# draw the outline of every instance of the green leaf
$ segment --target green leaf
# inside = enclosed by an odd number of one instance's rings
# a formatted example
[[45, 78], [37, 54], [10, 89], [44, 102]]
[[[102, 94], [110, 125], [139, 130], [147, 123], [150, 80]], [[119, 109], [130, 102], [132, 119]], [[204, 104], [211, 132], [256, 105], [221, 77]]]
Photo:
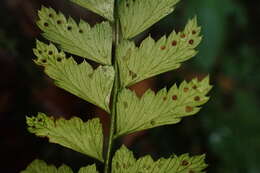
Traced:
[[153, 91], [149, 90], [139, 99], [135, 92], [128, 89], [124, 89], [119, 93], [117, 105], [116, 133], [115, 137], [131, 133], [142, 130], [164, 125], [175, 124], [179, 122], [182, 117], [189, 116], [195, 114], [200, 110], [199, 106], [207, 102], [209, 98], [206, 95], [212, 87], [209, 83], [209, 77], [207, 77], [203, 80], [199, 81], [195, 79], [188, 83], [185, 81], [181, 84], [179, 88], [175, 85], [170, 88], [168, 92], [167, 92], [166, 88], [160, 90], [156, 95]]
[[178, 0], [125, 0], [121, 0], [119, 6], [119, 15], [122, 31], [123, 36], [126, 40], [127, 39], [131, 38], [142, 32], [151, 26], [164, 17], [171, 13], [174, 9], [174, 5], [180, 1]]
[[146, 173], [159, 173], [157, 172], [164, 173], [204, 173], [202, 172], [207, 166], [208, 165], [204, 162], [205, 158], [205, 155], [197, 156], [190, 157], [188, 154], [184, 154], [180, 156], [173, 155], [169, 158], [168, 159], [162, 158], [156, 161], [155, 161], [150, 157], [152, 156], [145, 156], [137, 160], [134, 157], [133, 153], [130, 151], [124, 146], [122, 146], [115, 154], [113, 158], [112, 165], [112, 172], [115, 173], [141, 173], [139, 172]]
[[134, 42], [126, 41], [119, 45], [119, 47], [117, 51], [118, 55], [118, 60], [120, 72], [121, 86], [128, 86], [136, 83], [143, 80], [162, 73], [179, 68], [181, 63], [195, 56], [197, 52], [194, 48], [201, 42], [200, 32], [201, 28], [197, 26], [197, 22], [196, 17], [189, 21], [186, 26], [183, 32], [176, 33], [174, 30], [168, 37], [163, 37], [156, 42], [150, 37], [146, 38], [141, 44], [139, 48], [135, 46]]
[[38, 160], [34, 160], [26, 169], [26, 170], [20, 172], [23, 173], [73, 173], [73, 171], [68, 166], [64, 165], [63, 165], [58, 168], [57, 168], [53, 165], [47, 165], [44, 161]]
[[77, 173], [98, 173], [98, 171], [96, 169], [96, 165], [94, 164], [92, 165], [80, 168], [79, 172]]
[[53, 79], [56, 85], [89, 102], [96, 105], [109, 112], [109, 108], [110, 96], [113, 84], [114, 78], [114, 70], [112, 66], [100, 66], [95, 70], [85, 61], [78, 65], [72, 57], [67, 59], [63, 51], [59, 52], [55, 46], [51, 44], [49, 45], [43, 43], [37, 40], [37, 47], [34, 51], [34, 53], [38, 58], [35, 60], [36, 64], [43, 66], [45, 69], [45, 73]]
[[37, 117], [27, 117], [26, 120], [28, 127], [29, 132], [33, 133], [37, 136], [42, 137], [47, 137], [51, 143], [56, 143], [84, 154], [88, 155], [101, 161], [103, 161], [102, 153], [103, 145], [103, 138], [102, 127], [100, 123], [98, 118], [95, 118], [84, 123], [80, 118], [75, 117], [69, 120], [66, 120], [62, 118], [56, 119], [53, 117], [49, 117], [42, 113], [38, 113]]
[[77, 4], [94, 12], [108, 19], [108, 20], [113, 21], [114, 19], [113, 13], [114, 9], [114, 0], [70, 0], [73, 2]]
[[[52, 165], [47, 165], [44, 161], [38, 160], [34, 160], [25, 170], [20, 173], [73, 173], [73, 171], [68, 166], [64, 165], [63, 165], [58, 168]], [[96, 169], [96, 167], [94, 163], [93, 165], [87, 166], [80, 169], [78, 173], [98, 173]]]
[[39, 21], [37, 21], [37, 25], [43, 32], [43, 36], [47, 39], [53, 42], [58, 44], [64, 51], [95, 61], [102, 64], [111, 64], [112, 39], [112, 29], [109, 23], [105, 22], [98, 24], [91, 28], [90, 25], [82, 20], [81, 19], [78, 25], [70, 16], [67, 20], [62, 13], [56, 13], [56, 11], [51, 8], [42, 7], [38, 14], [39, 14]]

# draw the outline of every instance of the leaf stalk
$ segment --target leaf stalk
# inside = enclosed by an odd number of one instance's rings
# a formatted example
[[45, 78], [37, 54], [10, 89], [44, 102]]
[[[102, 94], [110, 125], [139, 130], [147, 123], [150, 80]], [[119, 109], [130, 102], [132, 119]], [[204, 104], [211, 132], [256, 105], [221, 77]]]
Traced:
[[113, 27], [113, 38], [114, 36], [113, 42], [112, 61], [115, 71], [115, 78], [113, 87], [112, 92], [112, 107], [110, 119], [110, 128], [108, 142], [108, 146], [106, 152], [105, 165], [104, 172], [106, 173], [110, 173], [111, 171], [110, 165], [111, 161], [113, 144], [114, 134], [115, 130], [116, 116], [116, 106], [119, 88], [120, 88], [119, 73], [118, 66], [116, 58], [116, 49], [119, 43], [120, 39], [120, 25], [118, 15], [118, 2], [119, 1], [115, 0], [114, 5], [114, 22], [112, 23]]

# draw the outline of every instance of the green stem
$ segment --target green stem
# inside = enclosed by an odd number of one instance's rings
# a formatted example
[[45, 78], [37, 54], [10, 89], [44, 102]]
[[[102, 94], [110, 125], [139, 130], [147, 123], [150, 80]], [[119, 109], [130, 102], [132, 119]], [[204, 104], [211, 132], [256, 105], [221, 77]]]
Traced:
[[119, 80], [119, 76], [118, 67], [116, 59], [116, 47], [118, 46], [120, 38], [120, 29], [118, 16], [117, 12], [118, 6], [118, 2], [119, 1], [115, 0], [114, 11], [114, 16], [113, 31], [114, 36], [113, 47], [113, 64], [115, 71], [115, 78], [112, 93], [112, 105], [110, 124], [110, 130], [109, 134], [107, 151], [106, 155], [104, 172], [107, 173], [108, 173], [112, 170], [110, 170], [111, 156], [112, 151], [114, 134], [115, 130], [116, 111], [116, 106], [119, 88], [120, 88]]

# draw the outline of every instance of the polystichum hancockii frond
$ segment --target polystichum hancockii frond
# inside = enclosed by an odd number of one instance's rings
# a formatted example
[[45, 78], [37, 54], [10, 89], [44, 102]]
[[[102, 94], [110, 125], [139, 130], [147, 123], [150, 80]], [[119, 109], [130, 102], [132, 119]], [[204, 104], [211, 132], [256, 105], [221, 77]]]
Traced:
[[[202, 173], [207, 166], [205, 162], [205, 155], [193, 156], [186, 154], [178, 156], [174, 154], [168, 158], [162, 158], [155, 161], [149, 155], [136, 159], [131, 151], [124, 146], [112, 154], [113, 141], [118, 137], [139, 131], [180, 122], [182, 118], [196, 114], [209, 99], [207, 95], [211, 88], [208, 76], [201, 80], [196, 78], [188, 82], [184, 81], [179, 85], [175, 84], [168, 89], [164, 88], [156, 92], [148, 90], [139, 98], [134, 91], [129, 89], [129, 86], [162, 73], [179, 68], [184, 62], [197, 54], [196, 48], [202, 39], [196, 17], [188, 21], [181, 33], [173, 31], [168, 37], [164, 36], [156, 41], [149, 36], [141, 42], [140, 46], [136, 46], [134, 38], [164, 17], [172, 12], [179, 0], [70, 0], [73, 2], [109, 20], [91, 27], [87, 22], [81, 20], [77, 23], [71, 16], [67, 18], [61, 13], [50, 8], [42, 7], [39, 11], [38, 27], [42, 30], [43, 37], [50, 41], [50, 45], [40, 41], [36, 41], [36, 47], [33, 51], [36, 56], [34, 62], [44, 68], [44, 72], [50, 77], [57, 86], [105, 110], [110, 115], [110, 132], [108, 137], [104, 139], [103, 130], [99, 118], [94, 118], [86, 122], [77, 117], [67, 120], [62, 118], [57, 119], [40, 112], [36, 117], [27, 117], [28, 131], [40, 137], [47, 137], [49, 141], [71, 149], [96, 159], [104, 164], [103, 173]], [[36, 159], [21, 173], [73, 173], [72, 169], [64, 164], [58, 168]], [[83, 167], [77, 172], [82, 173], [99, 173], [94, 163], [93, 165]], [[78, 64], [72, 56], [68, 57], [66, 53], [81, 57], [85, 60]], [[90, 65], [89, 60], [96, 62], [100, 65], [95, 69]]]

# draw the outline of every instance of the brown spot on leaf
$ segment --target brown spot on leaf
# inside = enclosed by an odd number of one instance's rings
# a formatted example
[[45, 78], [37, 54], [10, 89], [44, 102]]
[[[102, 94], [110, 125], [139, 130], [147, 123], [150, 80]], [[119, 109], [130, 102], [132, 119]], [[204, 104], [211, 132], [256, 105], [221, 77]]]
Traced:
[[195, 85], [191, 88], [196, 89], [197, 89], [197, 86]]
[[161, 50], [165, 50], [166, 48], [166, 46], [161, 46], [160, 48]]
[[182, 166], [186, 166], [190, 163], [186, 160], [183, 160], [181, 163]]
[[180, 36], [181, 38], [185, 38], [186, 36], [183, 32]]
[[185, 110], [188, 114], [189, 113], [193, 111], [193, 107], [189, 106], [186, 106]]
[[197, 97], [194, 97], [195, 102], [196, 101], [200, 101], [200, 97], [199, 96], [195, 96]]
[[185, 92], [188, 92], [189, 90], [190, 89], [186, 87], [182, 90]]
[[46, 21], [44, 24], [45, 27], [48, 27], [49, 25]]
[[193, 36], [194, 35], [197, 33], [194, 29], [192, 32]]
[[178, 99], [177, 95], [173, 95], [172, 98], [172, 100], [177, 100]]
[[192, 45], [193, 45], [194, 41], [192, 38], [190, 41], [189, 39], [189, 44]]
[[59, 20], [58, 19], [57, 24], [61, 25], [59, 24], [62, 24], [62, 22], [63, 21]]
[[174, 46], [178, 45], [177, 44], [177, 41], [175, 40], [173, 41], [172, 41], [171, 45]]

